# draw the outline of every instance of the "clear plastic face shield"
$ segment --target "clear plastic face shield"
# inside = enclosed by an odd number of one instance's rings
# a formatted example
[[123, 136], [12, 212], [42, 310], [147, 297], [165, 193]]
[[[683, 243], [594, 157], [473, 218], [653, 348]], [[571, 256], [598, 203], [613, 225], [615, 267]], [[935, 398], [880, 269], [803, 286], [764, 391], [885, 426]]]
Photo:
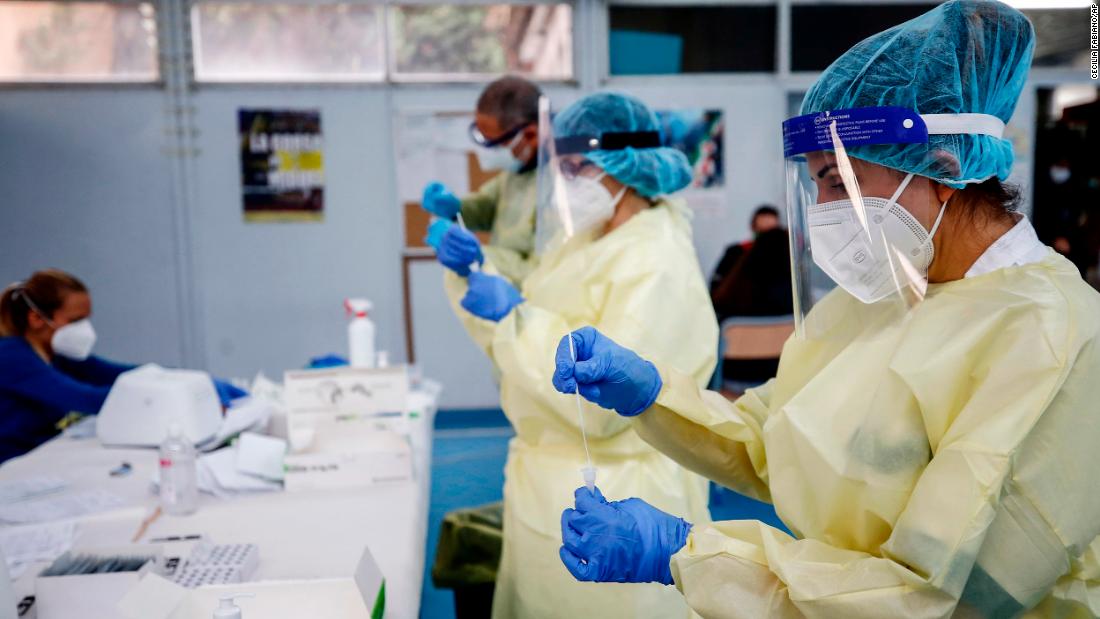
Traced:
[[562, 246], [574, 238], [598, 234], [615, 213], [615, 208], [625, 195], [629, 188], [625, 186], [613, 195], [601, 181], [607, 173], [587, 157], [594, 151], [621, 150], [627, 148], [652, 148], [660, 146], [660, 135], [656, 132], [627, 132], [561, 136], [554, 133], [548, 99], [542, 97], [539, 106], [539, 138], [537, 183], [538, 197], [536, 221], [536, 252], [541, 255]]
[[[807, 339], [829, 337], [843, 321], [854, 319], [852, 307], [872, 309], [867, 315], [888, 322], [907, 316], [909, 309], [924, 299], [928, 288], [928, 271], [934, 256], [933, 238], [946, 206], [938, 201], [935, 182], [858, 158], [858, 153], [904, 146], [910, 160], [927, 156], [928, 131], [920, 115], [903, 108], [883, 108], [839, 110], [795, 117], [783, 123], [796, 335]], [[855, 297], [855, 307], [846, 297]]]

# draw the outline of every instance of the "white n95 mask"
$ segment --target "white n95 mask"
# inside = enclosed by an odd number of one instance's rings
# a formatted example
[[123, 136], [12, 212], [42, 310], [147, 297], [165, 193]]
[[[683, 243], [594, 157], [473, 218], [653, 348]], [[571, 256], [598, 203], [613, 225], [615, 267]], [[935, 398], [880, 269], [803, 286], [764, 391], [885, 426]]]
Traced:
[[600, 181], [607, 173], [602, 173], [595, 177], [587, 177], [579, 176], [565, 182], [565, 196], [568, 203], [568, 210], [572, 219], [574, 233], [580, 233], [610, 221], [614, 214], [616, 206], [628, 190], [625, 185], [614, 197], [610, 192]]
[[485, 171], [493, 171], [502, 170], [516, 173], [525, 163], [513, 154], [513, 148], [522, 137], [521, 132], [506, 144], [490, 147], [478, 147], [475, 152], [479, 167]]
[[51, 339], [51, 347], [54, 353], [74, 360], [83, 360], [88, 358], [96, 341], [96, 334], [90, 320], [86, 318], [62, 326], [56, 329]]
[[928, 269], [934, 257], [933, 238], [944, 214], [946, 201], [941, 207], [930, 232], [910, 212], [896, 202], [914, 175], [909, 173], [890, 199], [866, 196], [862, 200], [866, 217], [861, 220], [851, 199], [838, 200], [815, 205], [807, 210], [807, 218], [813, 261], [842, 288], [864, 303], [875, 303], [903, 287], [906, 282], [926, 280]]

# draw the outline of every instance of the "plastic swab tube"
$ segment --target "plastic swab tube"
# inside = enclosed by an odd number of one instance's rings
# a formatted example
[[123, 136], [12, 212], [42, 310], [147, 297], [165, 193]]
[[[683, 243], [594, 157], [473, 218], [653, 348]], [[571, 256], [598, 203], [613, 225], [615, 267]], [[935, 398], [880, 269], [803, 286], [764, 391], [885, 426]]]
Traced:
[[[575, 384], [575, 398], [578, 414], [579, 423], [586, 456], [586, 461], [587, 465], [581, 469], [584, 482], [589, 491], [594, 494], [596, 477], [596, 469], [592, 464], [590, 453], [587, 440], [581, 396], [579, 392], [579, 384], [574, 376]], [[569, 337], [570, 353], [575, 366], [577, 358], [571, 331]]]
[[[460, 211], [456, 215], [457, 222], [463, 230], [469, 231], [464, 222]], [[471, 271], [478, 272], [480, 271], [480, 265], [476, 260], [470, 264]]]

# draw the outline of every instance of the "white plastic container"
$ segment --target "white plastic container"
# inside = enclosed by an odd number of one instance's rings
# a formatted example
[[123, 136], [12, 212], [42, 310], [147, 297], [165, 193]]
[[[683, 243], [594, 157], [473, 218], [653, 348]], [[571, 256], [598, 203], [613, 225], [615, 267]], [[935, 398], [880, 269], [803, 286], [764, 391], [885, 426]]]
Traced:
[[376, 357], [375, 350], [375, 326], [368, 316], [368, 312], [373, 308], [369, 300], [358, 298], [350, 298], [345, 301], [345, 307], [351, 319], [348, 326], [349, 358], [350, 366], [360, 368], [375, 368]]
[[130, 446], [157, 447], [165, 437], [168, 427], [174, 422], [179, 423], [187, 436], [196, 444], [215, 436], [223, 421], [221, 404], [209, 374], [192, 370], [166, 369], [151, 363], [121, 374], [114, 383], [101, 409], [96, 422], [97, 435], [104, 446]]
[[181, 425], [174, 423], [169, 426], [167, 438], [161, 443], [159, 455], [160, 472], [159, 495], [162, 509], [166, 514], [180, 516], [194, 513], [198, 506], [197, 469], [195, 449], [184, 436]]

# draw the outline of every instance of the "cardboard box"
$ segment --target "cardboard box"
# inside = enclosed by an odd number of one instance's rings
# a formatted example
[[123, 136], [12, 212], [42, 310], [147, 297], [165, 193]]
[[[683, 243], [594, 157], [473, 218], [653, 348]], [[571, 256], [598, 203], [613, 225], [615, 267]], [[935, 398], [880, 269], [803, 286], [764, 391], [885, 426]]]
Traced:
[[159, 546], [144, 544], [118, 546], [90, 547], [73, 550], [60, 557], [57, 562], [81, 555], [110, 556], [150, 556], [149, 560], [138, 571], [64, 576], [38, 576], [35, 581], [35, 603], [38, 619], [118, 619], [117, 603], [148, 574], [157, 574], [158, 566], [163, 563], [163, 553]]
[[413, 480], [412, 450], [407, 438], [396, 433], [354, 429], [363, 422], [333, 422], [319, 427], [310, 450], [303, 453], [288, 454], [285, 458], [284, 488], [288, 492], [322, 489], [363, 487], [381, 483]]
[[311, 580], [267, 581], [229, 585], [205, 586], [190, 591], [155, 575], [148, 575], [121, 599], [113, 616], [128, 619], [210, 619], [221, 597], [237, 594], [250, 594], [255, 597], [240, 598], [236, 601], [245, 619], [297, 619], [308, 618], [382, 619], [385, 607], [385, 581], [369, 550], [365, 548], [354, 574], [348, 577]]

